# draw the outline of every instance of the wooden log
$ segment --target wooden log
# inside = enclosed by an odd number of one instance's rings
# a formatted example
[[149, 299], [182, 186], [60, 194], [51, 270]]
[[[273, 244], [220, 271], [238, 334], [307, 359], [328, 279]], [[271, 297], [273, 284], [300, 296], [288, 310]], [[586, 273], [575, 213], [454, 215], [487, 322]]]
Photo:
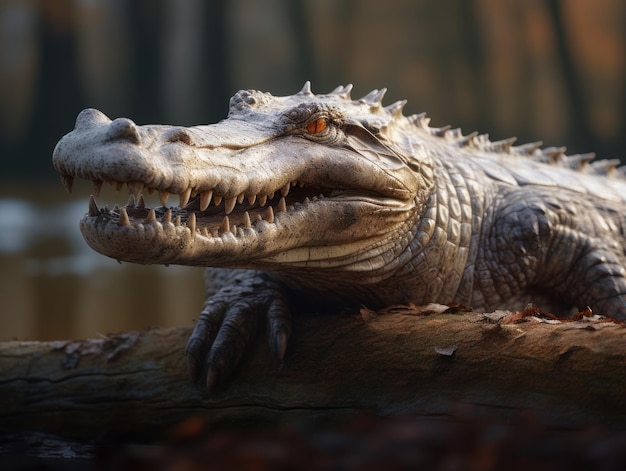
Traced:
[[465, 407], [502, 418], [530, 410], [548, 425], [571, 426], [592, 423], [626, 426], [626, 329], [620, 324], [589, 320], [551, 324], [534, 319], [521, 323], [508, 323], [494, 315], [437, 313], [429, 315], [401, 309], [378, 315], [364, 310], [362, 315], [296, 315], [286, 362], [281, 368], [271, 356], [264, 335], [252, 346], [240, 371], [227, 384], [210, 396], [188, 380], [184, 350], [190, 328], [159, 329], [118, 334], [105, 338], [75, 341], [35, 342], [16, 341], [0, 343], [0, 432], [43, 432], [75, 439], [91, 439], [112, 431], [149, 439], [190, 416], [200, 414], [213, 426], [281, 423], [308, 420], [334, 420], [368, 411], [381, 415], [402, 414], [449, 420], [450, 412]]

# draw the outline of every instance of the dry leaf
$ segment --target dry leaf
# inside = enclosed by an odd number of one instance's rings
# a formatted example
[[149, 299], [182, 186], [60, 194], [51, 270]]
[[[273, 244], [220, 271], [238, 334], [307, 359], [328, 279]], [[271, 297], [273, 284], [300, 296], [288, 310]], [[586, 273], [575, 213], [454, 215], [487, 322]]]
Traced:
[[458, 348], [458, 344], [447, 347], [435, 347], [435, 351], [439, 354], [445, 356], [453, 356]]

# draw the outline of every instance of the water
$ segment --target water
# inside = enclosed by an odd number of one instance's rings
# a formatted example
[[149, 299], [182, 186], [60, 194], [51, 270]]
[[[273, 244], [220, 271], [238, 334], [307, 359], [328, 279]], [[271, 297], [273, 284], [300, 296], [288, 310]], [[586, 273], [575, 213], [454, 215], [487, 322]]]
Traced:
[[97, 253], [87, 246], [79, 232], [78, 221], [86, 211], [88, 192], [83, 192], [69, 198], [58, 184], [49, 189], [20, 188], [0, 196], [0, 341], [13, 339], [44, 340], [96, 337], [107, 333], [141, 329], [151, 326], [191, 325], [200, 310], [203, 300], [202, 269], [173, 266], [168, 267], [121, 264]]

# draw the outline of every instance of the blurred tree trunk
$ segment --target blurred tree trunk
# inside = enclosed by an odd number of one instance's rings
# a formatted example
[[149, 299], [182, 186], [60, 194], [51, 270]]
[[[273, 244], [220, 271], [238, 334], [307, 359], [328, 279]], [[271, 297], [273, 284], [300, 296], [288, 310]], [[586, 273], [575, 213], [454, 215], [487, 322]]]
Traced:
[[130, 74], [131, 84], [132, 115], [134, 120], [139, 123], [160, 122], [161, 118], [160, 99], [161, 81], [161, 29], [164, 21], [162, 0], [138, 0], [129, 3], [128, 8], [130, 19], [130, 36], [131, 58], [130, 62], [132, 70]]
[[297, 77], [303, 84], [305, 80], [310, 80], [314, 86], [318, 82], [318, 78], [315, 72], [317, 68], [314, 40], [309, 23], [309, 18], [306, 11], [306, 3], [302, 0], [287, 0], [286, 4], [289, 9], [293, 32], [297, 44], [296, 65]]
[[[40, 65], [35, 104], [30, 128], [27, 132], [25, 141], [16, 149], [11, 149], [1, 157], [10, 161], [18, 167], [23, 161], [29, 178], [54, 173], [50, 161], [51, 152], [59, 137], [66, 133], [65, 123], [74, 123], [77, 112], [84, 100], [82, 87], [78, 73], [77, 58], [77, 42], [72, 5], [68, 0], [60, 0], [53, 5], [43, 4], [40, 18], [39, 31]], [[59, 11], [67, 13], [59, 15]]]
[[547, 5], [556, 43], [556, 55], [561, 71], [563, 88], [566, 92], [567, 101], [569, 105], [569, 120], [571, 124], [571, 133], [574, 147], [577, 152], [582, 152], [600, 149], [600, 144], [593, 134], [589, 122], [591, 116], [585, 100], [585, 92], [582, 79], [576, 66], [574, 57], [571, 50], [567, 36], [566, 26], [563, 19], [562, 5], [561, 0], [547, 0]]
[[209, 83], [205, 85], [209, 89], [208, 98], [208, 113], [207, 122], [215, 122], [224, 118], [228, 111], [228, 102], [232, 94], [231, 85], [231, 65], [230, 58], [232, 53], [228, 34], [229, 28], [233, 27], [229, 13], [229, 4], [227, 0], [212, 0], [206, 3], [207, 13], [206, 29], [207, 57], [201, 60], [205, 61]]
[[[623, 165], [626, 165], [626, 67], [622, 66], [622, 99], [620, 108], [622, 112], [620, 113], [621, 123], [620, 131], [617, 134], [616, 144], [613, 148], [621, 149], [621, 154], [614, 156], [621, 159]], [[622, 50], [626, 51], [626, 4], [621, 3], [622, 35]]]
[[[464, 50], [464, 60], [468, 72], [470, 92], [472, 95], [472, 113], [480, 127], [484, 127], [484, 129], [493, 129], [490, 118], [489, 107], [484, 105], [489, 102], [489, 96], [487, 88], [486, 71], [485, 69], [486, 61], [480, 22], [477, 14], [475, 2], [461, 0], [459, 4], [460, 20], [460, 41], [462, 42]], [[469, 132], [476, 131], [472, 128]]]

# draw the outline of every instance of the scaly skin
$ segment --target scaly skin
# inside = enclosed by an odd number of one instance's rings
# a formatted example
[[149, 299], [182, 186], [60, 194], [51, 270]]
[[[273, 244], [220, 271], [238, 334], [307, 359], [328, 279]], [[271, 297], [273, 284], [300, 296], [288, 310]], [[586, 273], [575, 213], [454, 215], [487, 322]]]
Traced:
[[[96, 110], [85, 110], [77, 117], [76, 128], [57, 143], [52, 160], [68, 190], [75, 176], [94, 181], [97, 194], [102, 182], [128, 186], [131, 197], [126, 207], [100, 210], [92, 197], [80, 229], [93, 249], [119, 260], [147, 264], [177, 264], [214, 267], [207, 272], [212, 291], [186, 348], [193, 379], [205, 378], [209, 389], [235, 369], [263, 319], [267, 321], [271, 349], [282, 360], [290, 333], [289, 312], [295, 301], [312, 305], [365, 304], [374, 307], [398, 303], [458, 302], [478, 310], [519, 309], [531, 301], [558, 312], [589, 307], [602, 314], [626, 321], [625, 221], [626, 179], [614, 161], [590, 162], [592, 155], [565, 156], [562, 149], [539, 149], [539, 143], [513, 147], [512, 141], [491, 142], [484, 136], [464, 136], [457, 130], [430, 127], [424, 115], [403, 116], [404, 101], [382, 107], [383, 90], [375, 90], [359, 100], [350, 100], [350, 87], [339, 87], [327, 95], [313, 95], [308, 84], [298, 94], [281, 98], [255, 91], [239, 91], [231, 100], [229, 117], [217, 124], [187, 128], [161, 125], [138, 126], [126, 118], [111, 120]], [[145, 191], [158, 190], [162, 206], [148, 209], [140, 195]], [[166, 207], [170, 193], [179, 194], [179, 205]]]

